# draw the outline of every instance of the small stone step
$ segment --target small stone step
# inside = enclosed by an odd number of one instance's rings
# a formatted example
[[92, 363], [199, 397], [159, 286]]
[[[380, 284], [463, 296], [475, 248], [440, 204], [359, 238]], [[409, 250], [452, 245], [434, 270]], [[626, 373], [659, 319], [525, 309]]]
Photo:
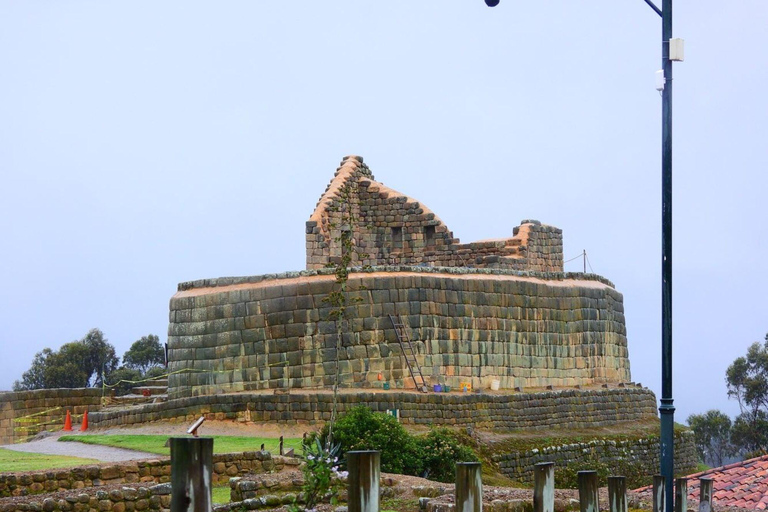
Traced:
[[138, 386], [132, 388], [132, 393], [138, 395], [156, 395], [163, 394], [167, 393], [167, 386]]

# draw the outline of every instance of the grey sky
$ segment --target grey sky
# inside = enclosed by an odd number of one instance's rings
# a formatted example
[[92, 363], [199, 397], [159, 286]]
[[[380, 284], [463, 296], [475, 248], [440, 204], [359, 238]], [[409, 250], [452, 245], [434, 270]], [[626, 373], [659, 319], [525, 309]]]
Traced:
[[[166, 335], [168, 302], [179, 281], [231, 275], [251, 275], [304, 268], [304, 224], [344, 154], [362, 154], [378, 180], [425, 203], [465, 242], [509, 235], [522, 218], [533, 218], [564, 229], [566, 259], [587, 250], [594, 271], [612, 280], [625, 298], [633, 378], [660, 393], [660, 98], [654, 87], [654, 73], [660, 66], [660, 18], [640, 0], [506, 0], [491, 10], [480, 0], [314, 1], [280, 2], [169, 2], [0, 1], [0, 228], [2, 235], [0, 314], [0, 389], [8, 389], [40, 350], [80, 338], [92, 327], [100, 327], [121, 354], [143, 334]], [[765, 207], [768, 127], [768, 4], [763, 0], [675, 0], [675, 36], [686, 39], [686, 62], [674, 66], [674, 318], [676, 419], [717, 406], [734, 415], [738, 406], [725, 398], [725, 367], [768, 331], [767, 235]], [[565, 266], [579, 271], [579, 260]]]

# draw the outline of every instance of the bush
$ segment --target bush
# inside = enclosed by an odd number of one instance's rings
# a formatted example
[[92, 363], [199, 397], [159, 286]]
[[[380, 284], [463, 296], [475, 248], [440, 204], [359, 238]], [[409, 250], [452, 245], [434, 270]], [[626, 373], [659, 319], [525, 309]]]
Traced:
[[[334, 426], [333, 435], [333, 443], [341, 445], [339, 456], [343, 461], [347, 451], [360, 450], [381, 450], [381, 471], [385, 472], [415, 475], [419, 472], [421, 464], [417, 454], [418, 447], [415, 440], [394, 417], [383, 413], [375, 413], [365, 406], [358, 406], [339, 418]], [[325, 424], [320, 434], [321, 442], [325, 445], [329, 426]]]
[[422, 463], [422, 474], [427, 478], [443, 482], [455, 482], [456, 462], [477, 462], [478, 458], [471, 448], [462, 444], [458, 435], [447, 428], [438, 428], [430, 431], [426, 436], [418, 438], [419, 453]]
[[115, 395], [118, 396], [124, 395], [130, 393], [132, 388], [138, 385], [132, 382], [140, 380], [142, 376], [140, 371], [138, 370], [122, 366], [109, 374], [106, 378], [107, 385], [114, 386]]
[[[434, 480], [449, 482], [455, 480], [455, 463], [460, 462], [478, 461], [478, 458], [471, 448], [463, 444], [459, 435], [446, 428], [435, 429], [423, 436], [414, 436], [408, 433], [395, 417], [383, 413], [373, 412], [365, 406], [358, 406], [339, 418], [334, 427], [333, 434], [333, 443], [340, 445], [339, 457], [343, 460], [347, 451], [358, 450], [381, 450], [381, 472], [426, 476]], [[327, 424], [318, 435], [324, 446], [328, 433]], [[313, 436], [306, 440], [308, 444], [316, 442]]]

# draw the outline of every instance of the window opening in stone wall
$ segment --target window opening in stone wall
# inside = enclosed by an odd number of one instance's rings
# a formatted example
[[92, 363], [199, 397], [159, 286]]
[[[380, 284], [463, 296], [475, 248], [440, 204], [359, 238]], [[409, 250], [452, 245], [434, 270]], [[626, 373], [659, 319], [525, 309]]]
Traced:
[[425, 226], [425, 231], [424, 231], [426, 243], [427, 246], [434, 246], [435, 244], [435, 226]]
[[402, 227], [392, 227], [392, 242], [394, 250], [402, 250], [403, 246], [403, 236]]

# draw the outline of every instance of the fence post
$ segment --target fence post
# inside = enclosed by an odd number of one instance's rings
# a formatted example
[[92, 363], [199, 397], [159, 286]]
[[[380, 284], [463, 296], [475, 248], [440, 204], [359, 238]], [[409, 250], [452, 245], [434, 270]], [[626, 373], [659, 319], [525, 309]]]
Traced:
[[596, 471], [579, 471], [577, 475], [578, 479], [578, 484], [580, 508], [580, 512], [599, 512], [597, 475]]
[[481, 470], [481, 463], [477, 462], [462, 462], [456, 464], [455, 506], [455, 512], [482, 512], [482, 502], [483, 496]]
[[700, 478], [700, 497], [699, 512], [711, 512], [712, 508], [712, 496], [713, 480], [710, 478]]
[[211, 512], [213, 508], [212, 503], [212, 477], [213, 437], [172, 437], [170, 441], [171, 463], [171, 480], [172, 490], [170, 512]]
[[534, 485], [533, 508], [534, 512], [554, 512], [554, 462], [546, 462], [544, 463], [539, 463], [534, 466]]
[[675, 484], [675, 512], [687, 512], [687, 496], [688, 492], [687, 479], [685, 478], [677, 478]]
[[653, 480], [653, 512], [664, 512], [665, 508], [665, 477], [661, 475], [654, 475]]
[[347, 455], [348, 479], [348, 512], [379, 512], [380, 459], [380, 451], [348, 451]]
[[622, 476], [609, 476], [607, 480], [609, 501], [609, 512], [627, 512], [626, 478]]

